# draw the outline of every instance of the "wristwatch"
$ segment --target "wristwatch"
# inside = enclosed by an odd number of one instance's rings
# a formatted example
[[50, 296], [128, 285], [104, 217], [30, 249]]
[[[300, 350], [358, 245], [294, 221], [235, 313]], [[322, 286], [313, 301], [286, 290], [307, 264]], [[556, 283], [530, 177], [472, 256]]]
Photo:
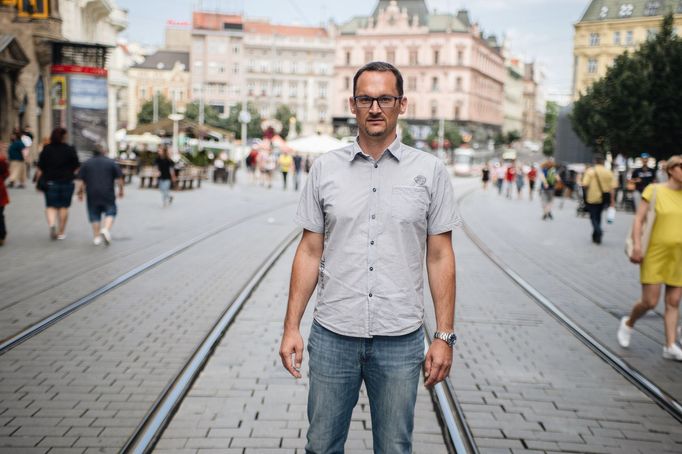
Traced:
[[457, 337], [455, 333], [453, 332], [449, 333], [436, 331], [434, 334], [434, 339], [439, 339], [444, 341], [449, 345], [447, 346], [453, 347], [457, 341]]

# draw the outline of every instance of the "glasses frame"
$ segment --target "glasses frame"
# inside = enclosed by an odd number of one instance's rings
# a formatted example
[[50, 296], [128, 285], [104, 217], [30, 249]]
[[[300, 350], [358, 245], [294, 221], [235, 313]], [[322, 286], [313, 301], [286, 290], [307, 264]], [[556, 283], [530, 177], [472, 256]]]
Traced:
[[[363, 95], [361, 96], [353, 96], [353, 98], [356, 108], [361, 109], [370, 109], [373, 107], [375, 100], [380, 110], [389, 109], [394, 109], [399, 101], [403, 99], [403, 96], [384, 95], [377, 97], [372, 97]], [[389, 107], [388, 106], [382, 107], [379, 101], [380, 98], [393, 98], [393, 105]], [[371, 99], [369, 106], [360, 106], [358, 103], [358, 98], [367, 98]]]

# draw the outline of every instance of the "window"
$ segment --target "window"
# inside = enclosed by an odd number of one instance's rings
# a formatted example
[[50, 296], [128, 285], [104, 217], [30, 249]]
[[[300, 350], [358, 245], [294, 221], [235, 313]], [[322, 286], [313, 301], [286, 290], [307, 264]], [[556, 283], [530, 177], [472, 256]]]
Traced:
[[273, 64], [273, 71], [276, 73], [281, 73], [282, 71], [282, 64], [281, 60], [277, 59], [276, 59]]
[[345, 63], [346, 65], [350, 65], [351, 63], [351, 51], [347, 51], [349, 50], [345, 51]]
[[256, 61], [254, 59], [250, 59], [247, 64], [248, 72], [255, 72], [256, 65]]
[[658, 0], [649, 0], [646, 5], [645, 8], [644, 15], [647, 16], [654, 16], [658, 14], [658, 11], [660, 7], [660, 1]]
[[459, 65], [463, 65], [463, 58], [464, 60], [463, 54], [464, 54], [462, 50], [458, 50], [457, 53], [457, 64]]
[[433, 100], [431, 102], [431, 118], [437, 118], [438, 114], [438, 106], [437, 101]]
[[233, 54], [239, 54], [240, 50], [240, 48], [238, 44], [234, 44], [236, 45], [233, 45], [232, 50]]
[[411, 91], [416, 91], [417, 89], [417, 78], [413, 76], [409, 76], [411, 77], [408, 77], [408, 89]]
[[289, 96], [290, 98], [294, 98], [297, 97], [298, 82], [289, 82]]
[[373, 51], [371, 50], [365, 50], [365, 62], [368, 63], [373, 61]]
[[456, 79], [456, 83], [455, 90], [458, 91], [462, 91], [462, 77], [457, 77]]
[[325, 82], [318, 82], [318, 97], [321, 98], [326, 98], [327, 96], [327, 83]]
[[327, 112], [326, 108], [323, 107], [319, 109], [318, 115], [318, 119], [320, 123], [324, 123], [327, 119]]
[[600, 43], [600, 37], [599, 33], [590, 33], [589, 38], [589, 42], [590, 46], [598, 46]]
[[259, 113], [262, 118], [269, 118], [269, 107], [267, 106], [261, 106], [259, 110]]
[[203, 64], [203, 62], [201, 61], [195, 61], [194, 64], [195, 68], [202, 68]]
[[432, 77], [431, 91], [438, 91], [439, 89], [439, 82], [438, 77]]
[[418, 59], [418, 51], [416, 50], [410, 50], [409, 53], [409, 64], [412, 65], [417, 65], [419, 64]]
[[344, 80], [344, 89], [349, 90], [351, 89], [350, 78], [351, 77], [345, 77]]
[[232, 73], [236, 75], [239, 74], [240, 70], [239, 67], [239, 63], [233, 63], [232, 68]]
[[268, 92], [268, 83], [265, 81], [261, 81], [260, 84], [259, 94], [262, 96], [266, 96]]
[[633, 35], [633, 31], [627, 31], [626, 33], [625, 44], [628, 45], [632, 45], [634, 42]]
[[600, 14], [599, 15], [600, 19], [604, 19], [607, 17], [609, 9], [607, 6], [602, 6], [600, 10]]
[[273, 92], [273, 96], [278, 97], [280, 97], [282, 94], [282, 83], [279, 81], [273, 81], [273, 85], [272, 88]]
[[634, 8], [632, 4], [622, 4], [620, 7], [619, 12], [619, 16], [622, 17], [629, 17], [633, 14]]
[[260, 63], [260, 72], [264, 73], [268, 73], [270, 68], [269, 66], [269, 62], [265, 60], [261, 60]]
[[233, 84], [229, 86], [229, 91], [232, 96], [238, 96], [240, 93], [240, 86], [237, 84]]
[[142, 87], [144, 88], [140, 88], [140, 98], [142, 99], [146, 99], [147, 93], [147, 92], [146, 88]]
[[659, 31], [655, 28], [651, 28], [647, 29], [647, 40], [651, 40], [655, 39], [658, 32]]
[[615, 31], [613, 34], [613, 44], [616, 45], [620, 45], [621, 43], [621, 35], [620, 31]]
[[386, 52], [386, 58], [387, 62], [391, 63], [395, 63], [395, 50], [393, 49], [388, 49]]
[[256, 87], [255, 86], [255, 81], [248, 81], [247, 86], [248, 93], [249, 95], [253, 95], [255, 92]]
[[595, 74], [597, 71], [597, 60], [594, 58], [589, 58], [588, 61], [588, 73], [593, 74]]
[[455, 120], [459, 120], [461, 115], [461, 106], [458, 104], [456, 104], [454, 110], [454, 118]]
[[439, 50], [434, 50], [433, 53], [433, 64], [435, 65], [439, 65], [439, 58], [440, 54]]

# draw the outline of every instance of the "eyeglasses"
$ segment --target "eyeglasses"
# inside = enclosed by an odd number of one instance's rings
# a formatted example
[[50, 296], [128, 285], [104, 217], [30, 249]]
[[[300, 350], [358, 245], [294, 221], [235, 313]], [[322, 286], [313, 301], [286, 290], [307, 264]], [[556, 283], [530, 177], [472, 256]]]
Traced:
[[392, 96], [384, 95], [379, 97], [359, 96], [355, 96], [353, 97], [356, 107], [364, 109], [368, 109], [372, 107], [375, 100], [381, 109], [387, 109], [394, 108], [398, 100], [402, 99], [402, 96]]

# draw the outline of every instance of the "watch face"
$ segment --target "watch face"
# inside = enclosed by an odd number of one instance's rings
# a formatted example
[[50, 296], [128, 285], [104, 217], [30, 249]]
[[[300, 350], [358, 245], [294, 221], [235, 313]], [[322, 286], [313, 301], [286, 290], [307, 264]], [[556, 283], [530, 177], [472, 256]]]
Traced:
[[455, 343], [457, 339], [456, 335], [453, 333], [452, 333], [448, 335], [448, 339], [447, 341], [450, 346], [453, 346]]

